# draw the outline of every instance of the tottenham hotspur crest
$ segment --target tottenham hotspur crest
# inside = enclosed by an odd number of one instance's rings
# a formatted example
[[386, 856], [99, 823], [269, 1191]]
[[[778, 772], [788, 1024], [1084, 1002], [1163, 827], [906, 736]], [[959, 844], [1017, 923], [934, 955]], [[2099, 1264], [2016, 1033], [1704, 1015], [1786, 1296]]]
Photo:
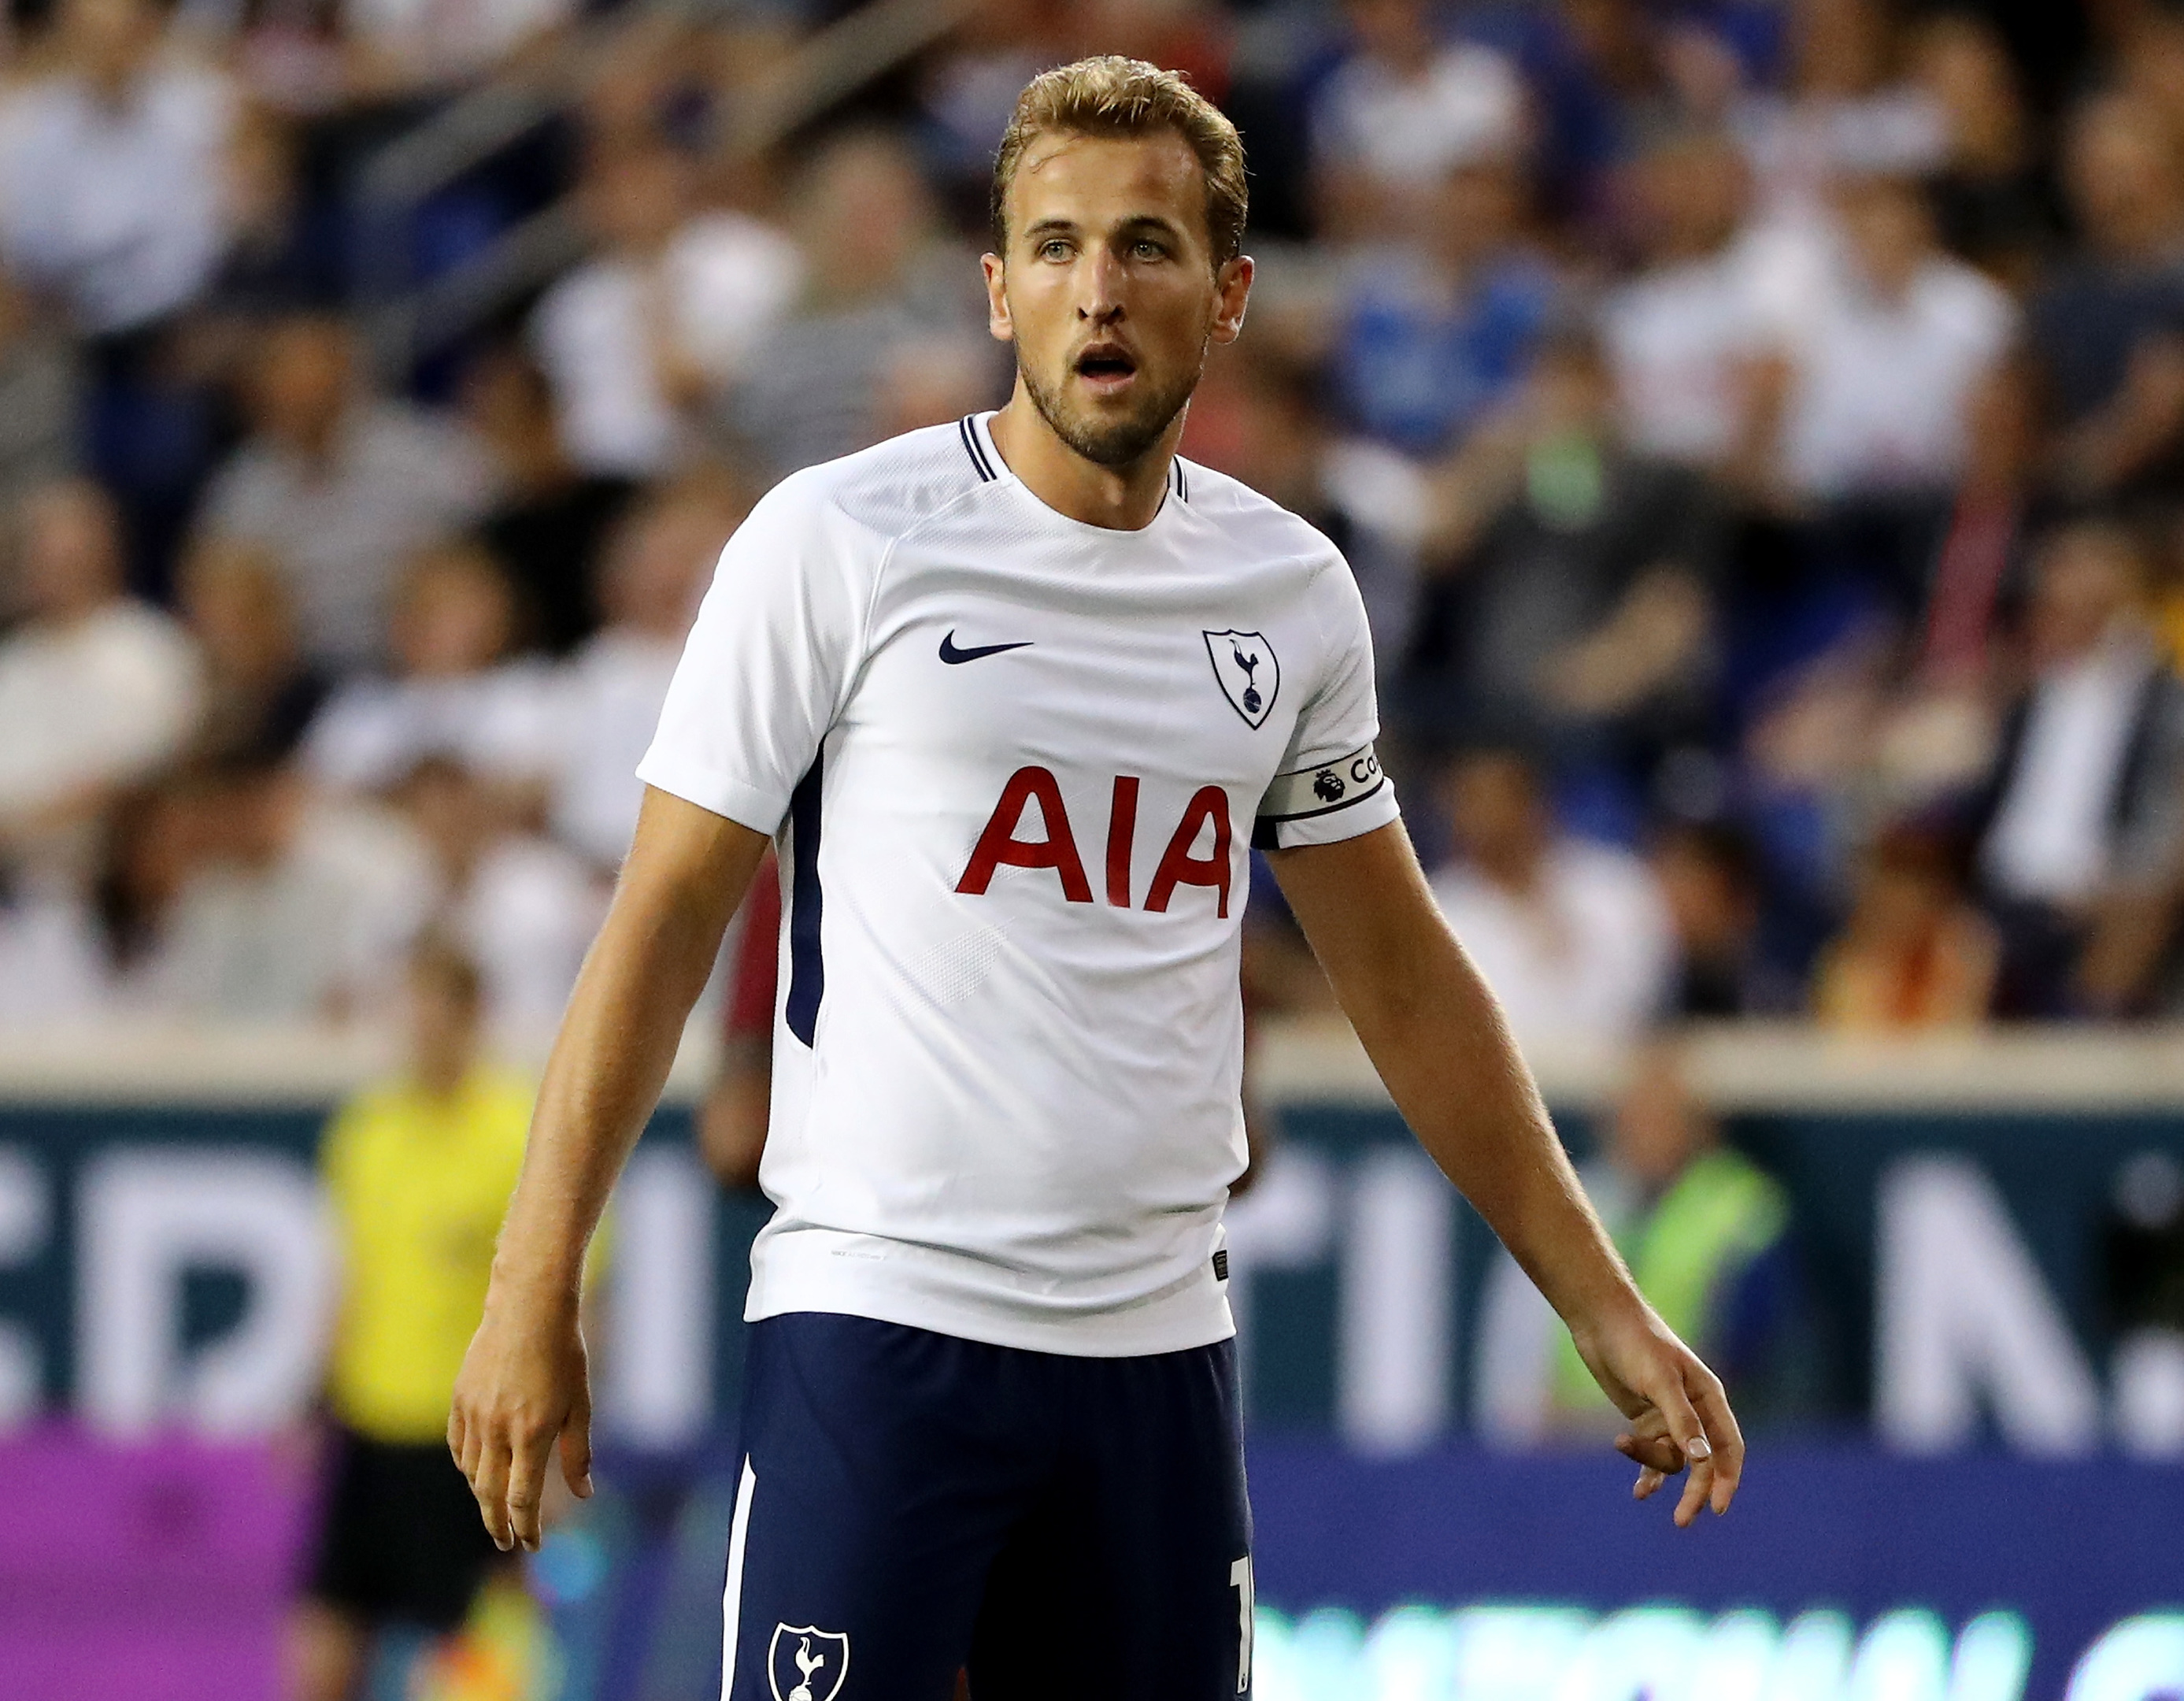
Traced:
[[1254, 729], [1263, 724], [1274, 705], [1279, 686], [1279, 663], [1271, 646], [1260, 632], [1204, 631], [1203, 634], [1217, 680], [1236, 712]]
[[850, 1654], [848, 1633], [823, 1631], [813, 1626], [793, 1626], [780, 1622], [774, 1631], [768, 1652], [768, 1681], [775, 1701], [833, 1701], [839, 1694], [846, 1677]]

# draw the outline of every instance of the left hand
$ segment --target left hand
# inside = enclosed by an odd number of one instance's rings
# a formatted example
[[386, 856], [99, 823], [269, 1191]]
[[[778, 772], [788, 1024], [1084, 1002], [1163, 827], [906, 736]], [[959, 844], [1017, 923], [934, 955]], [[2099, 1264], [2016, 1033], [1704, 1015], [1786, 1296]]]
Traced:
[[1691, 1473], [1674, 1515], [1678, 1527], [1688, 1527], [1708, 1503], [1718, 1516], [1727, 1512], [1737, 1490], [1744, 1462], [1744, 1442], [1719, 1378], [1642, 1302], [1610, 1323], [1572, 1330], [1581, 1357], [1602, 1389], [1630, 1425], [1615, 1441], [1617, 1450], [1641, 1467], [1633, 1492], [1639, 1500], [1648, 1497], [1688, 1465]]

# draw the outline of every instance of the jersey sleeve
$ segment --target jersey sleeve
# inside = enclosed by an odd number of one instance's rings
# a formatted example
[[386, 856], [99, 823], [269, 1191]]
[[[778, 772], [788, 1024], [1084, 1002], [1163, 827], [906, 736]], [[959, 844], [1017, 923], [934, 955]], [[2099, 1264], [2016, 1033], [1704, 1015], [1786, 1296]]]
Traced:
[[813, 765], [859, 665], [876, 554], [869, 537], [805, 480], [792, 477], [760, 502], [725, 547], [671, 682], [652, 744], [636, 772], [641, 781], [770, 836], [777, 832], [795, 787]]
[[1339, 842], [1386, 826], [1400, 815], [1391, 784], [1380, 767], [1374, 745], [1379, 731], [1371, 639], [1363, 602], [1348, 567], [1339, 560], [1321, 574], [1312, 594], [1318, 613], [1323, 646], [1318, 679], [1298, 718], [1289, 748], [1258, 808], [1252, 836], [1255, 849], [1276, 850]]

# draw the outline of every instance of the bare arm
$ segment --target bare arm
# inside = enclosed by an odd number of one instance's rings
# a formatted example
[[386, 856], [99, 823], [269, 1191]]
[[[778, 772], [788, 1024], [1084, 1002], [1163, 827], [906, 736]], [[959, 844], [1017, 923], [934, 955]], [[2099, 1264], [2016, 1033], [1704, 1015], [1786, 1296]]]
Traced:
[[548, 1455], [559, 1439], [564, 1474], [577, 1493], [589, 1493], [589, 1387], [578, 1318], [584, 1254], [613, 1184], [664, 1087], [685, 1022], [711, 969], [727, 927], [767, 847], [763, 835], [668, 794], [650, 789], [609, 914], [578, 977], [541, 1086], [519, 1181], [501, 1232], [483, 1318], [457, 1380], [448, 1439], [498, 1545], [536, 1550]]
[[1400, 823], [1342, 843], [1273, 853], [1270, 859], [1282, 889], [1384, 1083], [1428, 1153], [1475, 1206], [1568, 1325], [1589, 1369], [1632, 1425], [1617, 1446], [1641, 1465], [1641, 1498], [1689, 1462], [1693, 1471], [1675, 1515], [1685, 1525], [1709, 1503], [1725, 1512], [1740, 1478], [1744, 1447], [1718, 1380], [1656, 1315], [1638, 1292], [1590, 1206], [1494, 1001], [1435, 906]]

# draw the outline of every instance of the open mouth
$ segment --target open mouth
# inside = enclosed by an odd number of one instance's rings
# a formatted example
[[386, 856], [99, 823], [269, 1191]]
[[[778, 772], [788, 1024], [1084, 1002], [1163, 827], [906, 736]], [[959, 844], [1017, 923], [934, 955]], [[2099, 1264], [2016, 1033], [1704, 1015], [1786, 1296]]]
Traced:
[[1074, 364], [1075, 372], [1098, 388], [1118, 388], [1134, 376], [1137, 363], [1127, 351], [1114, 344], [1094, 344], [1080, 353]]

